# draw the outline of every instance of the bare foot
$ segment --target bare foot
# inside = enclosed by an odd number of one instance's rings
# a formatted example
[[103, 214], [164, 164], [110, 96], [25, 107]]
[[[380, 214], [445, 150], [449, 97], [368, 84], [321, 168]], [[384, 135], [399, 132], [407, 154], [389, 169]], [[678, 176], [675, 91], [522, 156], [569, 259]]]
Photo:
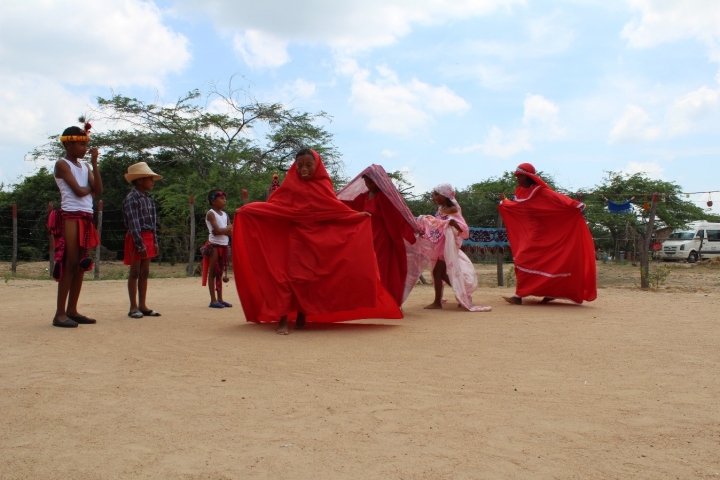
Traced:
[[276, 333], [280, 335], [288, 335], [289, 333], [287, 316], [282, 316]]
[[521, 305], [522, 303], [522, 298], [520, 297], [515, 296], [512, 296], [508, 297], [502, 297], [505, 301], [511, 304], [517, 305]]
[[434, 302], [424, 307], [424, 309], [441, 309], [443, 308], [441, 303], [436, 303]]
[[546, 304], [551, 302], [557, 299], [553, 297], [544, 297], [541, 301], [540, 303], [542, 304]]
[[304, 314], [300, 312], [298, 312], [297, 317], [295, 324], [295, 329], [301, 329], [305, 326], [306, 320], [306, 318]]

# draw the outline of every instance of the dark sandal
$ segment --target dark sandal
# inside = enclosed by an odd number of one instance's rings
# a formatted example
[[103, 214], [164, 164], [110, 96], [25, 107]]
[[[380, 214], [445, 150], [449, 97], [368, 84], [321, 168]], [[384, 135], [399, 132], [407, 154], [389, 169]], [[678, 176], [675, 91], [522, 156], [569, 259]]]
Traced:
[[53, 319], [52, 325], [56, 327], [67, 328], [75, 328], [79, 325], [76, 322], [70, 319], [64, 321], [60, 321], [56, 319]]
[[69, 318], [78, 324], [94, 324], [97, 322], [96, 319], [89, 318], [83, 315], [74, 316], [70, 315], [68, 315], [68, 319]]
[[139, 310], [144, 316], [157, 317], [161, 316], [161, 314], [151, 309], [146, 311]]
[[137, 319], [143, 318], [144, 315], [139, 311], [132, 311], [128, 313], [128, 317], [134, 318]]

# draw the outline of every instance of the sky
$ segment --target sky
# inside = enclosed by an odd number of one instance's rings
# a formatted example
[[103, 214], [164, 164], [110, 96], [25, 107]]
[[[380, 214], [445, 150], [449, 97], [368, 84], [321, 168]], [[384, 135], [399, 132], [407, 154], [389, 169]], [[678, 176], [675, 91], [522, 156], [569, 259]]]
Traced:
[[[421, 193], [441, 182], [460, 188], [500, 175], [526, 161], [555, 178], [557, 184], [571, 191], [598, 185], [609, 171], [642, 172], [653, 178], [676, 182], [687, 192], [720, 191], [720, 0], [366, 0], [362, 2], [338, 0], [92, 0], [26, 0], [18, 2], [2, 1], [0, 46], [0, 183], [13, 184], [39, 166], [24, 159], [27, 153], [75, 122], [80, 114], [91, 111], [96, 99], [117, 93], [147, 101], [172, 102], [195, 87], [206, 91], [213, 82], [223, 87], [235, 74], [259, 101], [281, 102], [298, 111], [327, 112], [333, 121], [320, 124], [332, 134], [351, 178], [371, 163], [404, 172]], [[690, 198], [704, 207], [709, 193], [700, 193]]]

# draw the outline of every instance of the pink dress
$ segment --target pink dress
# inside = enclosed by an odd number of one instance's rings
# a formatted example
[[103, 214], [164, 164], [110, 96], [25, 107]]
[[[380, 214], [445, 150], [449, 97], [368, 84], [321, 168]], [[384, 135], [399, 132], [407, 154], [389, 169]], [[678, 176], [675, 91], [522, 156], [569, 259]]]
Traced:
[[[447, 274], [454, 293], [459, 303], [469, 311], [478, 312], [490, 311], [492, 307], [486, 306], [473, 305], [472, 294], [477, 288], [477, 278], [473, 264], [460, 248], [463, 240], [469, 237], [469, 229], [460, 211], [450, 215], [440, 214], [439, 209], [434, 216], [424, 215], [418, 217], [418, 225], [425, 231], [425, 238], [433, 244], [433, 251], [431, 256], [432, 268], [438, 260], [443, 260], [446, 264]], [[455, 228], [448, 224], [451, 219], [455, 220], [462, 231], [458, 234]]]

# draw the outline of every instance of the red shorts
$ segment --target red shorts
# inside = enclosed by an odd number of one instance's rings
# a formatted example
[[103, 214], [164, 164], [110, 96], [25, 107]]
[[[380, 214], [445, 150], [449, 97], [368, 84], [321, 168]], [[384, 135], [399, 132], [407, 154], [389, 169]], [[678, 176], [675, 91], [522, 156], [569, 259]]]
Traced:
[[[129, 232], [125, 235], [124, 256], [124, 265], [130, 265], [134, 262], [139, 261], [143, 259], [134, 244], [133, 239]], [[142, 231], [141, 234], [143, 242], [145, 246], [147, 255], [146, 255], [145, 259], [154, 258], [157, 254], [154, 241], [154, 234], [150, 231]]]

